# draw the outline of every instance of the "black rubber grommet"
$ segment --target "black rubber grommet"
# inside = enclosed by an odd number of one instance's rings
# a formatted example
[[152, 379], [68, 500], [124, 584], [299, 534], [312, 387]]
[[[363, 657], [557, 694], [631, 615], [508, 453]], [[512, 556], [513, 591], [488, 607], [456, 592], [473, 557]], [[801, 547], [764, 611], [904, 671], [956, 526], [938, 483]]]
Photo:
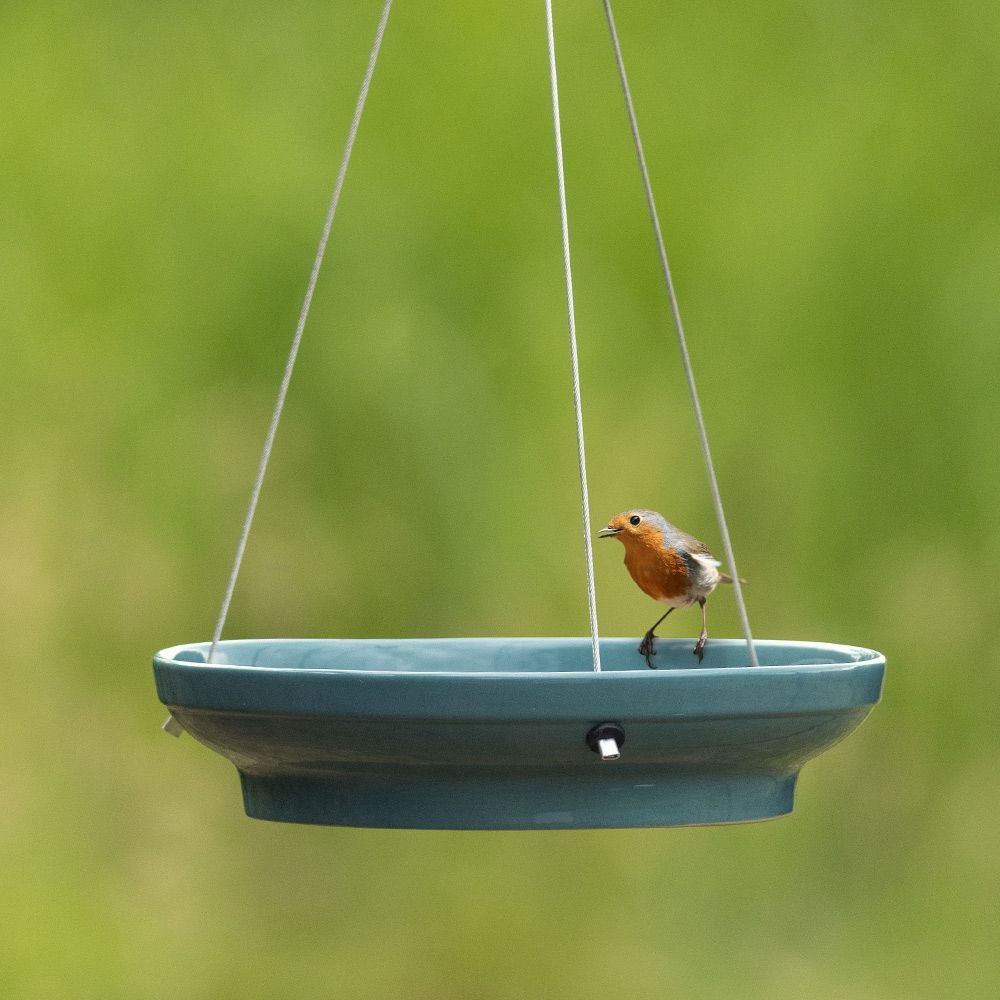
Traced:
[[620, 748], [625, 743], [625, 732], [621, 723], [615, 722], [605, 722], [592, 727], [585, 736], [586, 745], [595, 753], [599, 752], [599, 741], [603, 739], [614, 739]]

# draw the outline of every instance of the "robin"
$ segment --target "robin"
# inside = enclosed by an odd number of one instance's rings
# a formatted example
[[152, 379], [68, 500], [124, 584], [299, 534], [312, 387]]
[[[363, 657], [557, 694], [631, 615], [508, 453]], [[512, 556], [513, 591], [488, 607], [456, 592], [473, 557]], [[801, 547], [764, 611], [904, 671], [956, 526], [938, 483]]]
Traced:
[[720, 562], [714, 558], [705, 544], [671, 524], [659, 513], [645, 509], [627, 510], [612, 518], [606, 527], [598, 532], [599, 537], [618, 537], [625, 546], [625, 565], [636, 584], [653, 599], [668, 605], [668, 609], [644, 635], [638, 650], [645, 657], [647, 666], [653, 669], [652, 657], [655, 653], [655, 629], [676, 608], [685, 608], [698, 603], [702, 612], [702, 628], [693, 653], [702, 661], [707, 640], [706, 599], [720, 582], [732, 584], [733, 578], [719, 571]]

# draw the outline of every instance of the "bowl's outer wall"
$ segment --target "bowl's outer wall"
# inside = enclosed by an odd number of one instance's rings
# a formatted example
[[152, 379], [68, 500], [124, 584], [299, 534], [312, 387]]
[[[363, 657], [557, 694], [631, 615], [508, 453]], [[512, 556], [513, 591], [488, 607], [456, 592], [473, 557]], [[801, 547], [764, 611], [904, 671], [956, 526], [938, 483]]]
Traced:
[[[232, 761], [241, 773], [247, 814], [261, 818], [346, 825], [504, 829], [669, 825], [757, 820], [790, 811], [797, 772], [806, 761], [840, 740], [859, 724], [880, 696], [885, 660], [873, 651], [808, 643], [760, 643], [761, 668], [740, 666], [746, 647], [736, 640], [715, 640], [703, 667], [686, 666], [691, 644], [676, 640], [661, 644], [662, 669], [650, 672], [636, 655], [634, 640], [604, 640], [610, 668], [598, 674], [586, 669], [588, 640], [414, 640], [410, 641], [298, 640], [221, 644], [223, 658], [264, 661], [268, 666], [204, 664], [160, 654], [155, 662], [158, 692], [180, 723], [196, 738]], [[603, 763], [585, 744], [588, 729], [604, 720], [621, 722], [627, 735], [621, 761]], [[194, 657], [204, 648], [191, 646], [179, 653]]]

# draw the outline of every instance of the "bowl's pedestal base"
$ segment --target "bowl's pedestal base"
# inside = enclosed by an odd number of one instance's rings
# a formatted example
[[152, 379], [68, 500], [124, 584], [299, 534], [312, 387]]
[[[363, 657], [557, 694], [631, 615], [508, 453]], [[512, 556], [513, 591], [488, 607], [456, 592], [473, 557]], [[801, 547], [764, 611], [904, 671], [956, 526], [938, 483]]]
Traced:
[[294, 776], [240, 774], [247, 816], [276, 821], [361, 827], [503, 830], [646, 827], [717, 824], [765, 820], [791, 812], [797, 774], [665, 773], [629, 767], [622, 762], [602, 763], [595, 756], [593, 780], [567, 780], [565, 775], [541, 769], [536, 776], [515, 778], [492, 769], [462, 769], [447, 777], [425, 774], [379, 773]]

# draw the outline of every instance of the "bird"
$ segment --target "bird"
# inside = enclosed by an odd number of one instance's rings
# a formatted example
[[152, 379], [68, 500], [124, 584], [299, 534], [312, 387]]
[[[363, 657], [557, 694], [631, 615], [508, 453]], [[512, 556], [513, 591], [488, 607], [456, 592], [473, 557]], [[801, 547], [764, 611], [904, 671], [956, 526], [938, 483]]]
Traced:
[[658, 512], [642, 508], [625, 511], [613, 517], [597, 535], [602, 538], [616, 537], [623, 543], [625, 550], [625, 565], [636, 584], [650, 597], [670, 607], [645, 634], [638, 649], [650, 669], [655, 669], [652, 660], [655, 653], [655, 630], [675, 608], [685, 608], [697, 603], [702, 610], [702, 628], [694, 649], [694, 655], [702, 662], [707, 641], [706, 600], [720, 582], [733, 584], [733, 577], [719, 571], [721, 563], [714, 558], [705, 544], [671, 524]]

